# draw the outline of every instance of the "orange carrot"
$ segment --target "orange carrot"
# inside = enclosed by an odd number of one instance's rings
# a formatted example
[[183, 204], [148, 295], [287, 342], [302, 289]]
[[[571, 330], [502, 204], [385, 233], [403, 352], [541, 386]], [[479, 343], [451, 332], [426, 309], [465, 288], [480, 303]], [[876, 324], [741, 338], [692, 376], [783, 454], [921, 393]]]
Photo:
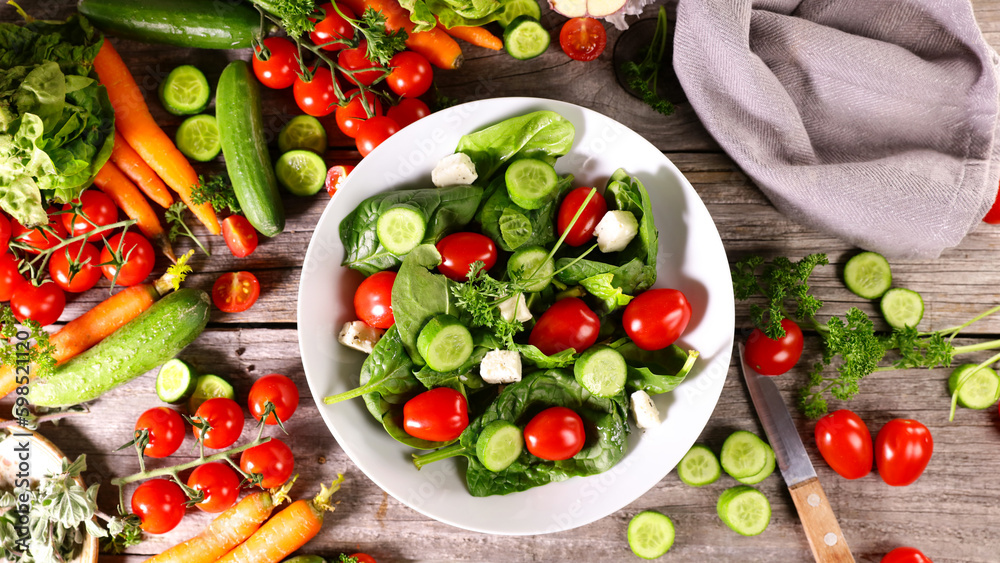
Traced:
[[137, 188], [117, 167], [113, 162], [109, 161], [100, 170], [94, 180], [94, 185], [111, 198], [114, 202], [130, 219], [134, 219], [140, 230], [149, 238], [154, 240], [157, 244], [171, 260], [175, 260], [172, 249], [159, 219], [148, 202]]
[[180, 197], [212, 234], [221, 234], [221, 228], [214, 210], [209, 203], [195, 204], [191, 201], [192, 188], [198, 184], [198, 177], [193, 167], [153, 119], [133, 76], [109, 41], [105, 40], [94, 61], [94, 68], [101, 82], [106, 88], [108, 96], [115, 111], [116, 126], [121, 135], [142, 158]]
[[497, 37], [481, 26], [457, 26], [450, 28], [445, 28], [441, 26], [447, 34], [458, 39], [461, 39], [471, 44], [481, 47], [493, 50], [500, 50], [504, 47], [501, 39]]
[[376, 11], [381, 12], [386, 19], [386, 28], [391, 31], [402, 29], [406, 31], [408, 36], [405, 42], [407, 47], [425, 56], [431, 63], [440, 68], [449, 69], [456, 69], [461, 65], [463, 58], [460, 46], [455, 40], [438, 26], [430, 30], [417, 32], [413, 31], [414, 25], [409, 18], [409, 12], [400, 6], [397, 0], [344, 0], [344, 3], [356, 13], [361, 14], [369, 7]]
[[293, 503], [266, 522], [244, 542], [218, 560], [217, 563], [277, 563], [315, 537], [321, 528], [325, 511], [331, 511], [335, 508], [330, 502], [330, 497], [338, 490], [344, 476], [340, 475], [329, 488], [321, 485], [321, 492], [311, 501], [300, 500]]
[[119, 133], [115, 131], [114, 147], [111, 158], [115, 165], [139, 187], [146, 196], [165, 209], [173, 203], [173, 198], [164, 183], [149, 166]]

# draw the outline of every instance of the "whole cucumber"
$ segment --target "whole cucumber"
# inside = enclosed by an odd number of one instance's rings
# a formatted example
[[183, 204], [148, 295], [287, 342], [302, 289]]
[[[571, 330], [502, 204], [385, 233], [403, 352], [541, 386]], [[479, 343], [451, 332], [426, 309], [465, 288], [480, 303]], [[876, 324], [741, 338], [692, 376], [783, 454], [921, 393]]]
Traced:
[[206, 291], [184, 288], [167, 295], [93, 347], [54, 369], [50, 375], [38, 378], [30, 384], [28, 399], [34, 405], [52, 407], [73, 405], [94, 399], [106, 392], [139, 376], [171, 359], [198, 336], [206, 326], [209, 316], [211, 300]]
[[237, 0], [79, 0], [78, 10], [98, 28], [124, 38], [145, 42], [208, 49], [233, 49], [250, 47], [255, 36], [267, 34], [268, 29], [261, 33], [261, 15], [251, 6]]
[[259, 86], [246, 61], [234, 61], [225, 68], [219, 80], [216, 96], [216, 113], [222, 150], [235, 194], [247, 220], [263, 235], [272, 237], [283, 231], [285, 222], [284, 210], [267, 146], [264, 133]]

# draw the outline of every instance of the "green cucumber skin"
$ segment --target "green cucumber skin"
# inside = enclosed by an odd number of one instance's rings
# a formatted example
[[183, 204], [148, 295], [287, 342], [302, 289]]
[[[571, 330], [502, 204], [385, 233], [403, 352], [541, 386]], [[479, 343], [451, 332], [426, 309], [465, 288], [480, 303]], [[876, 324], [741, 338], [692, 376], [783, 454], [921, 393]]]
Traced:
[[88, 401], [165, 363], [201, 334], [209, 319], [211, 299], [205, 291], [184, 288], [164, 297], [144, 312], [93, 347], [58, 367], [45, 379], [38, 379], [31, 384], [28, 399], [33, 405], [49, 407], [69, 406]]
[[206, 49], [236, 49], [250, 47], [255, 36], [259, 34], [261, 23], [260, 14], [249, 5], [230, 2], [223, 3], [199, 0], [79, 0], [78, 10], [102, 31], [112, 32], [119, 37], [145, 42]]
[[238, 201], [247, 219], [262, 235], [272, 237], [282, 232], [285, 224], [284, 210], [264, 133], [259, 86], [246, 61], [234, 61], [225, 68], [219, 80], [216, 93], [216, 115], [220, 131], [220, 141], [228, 172]]

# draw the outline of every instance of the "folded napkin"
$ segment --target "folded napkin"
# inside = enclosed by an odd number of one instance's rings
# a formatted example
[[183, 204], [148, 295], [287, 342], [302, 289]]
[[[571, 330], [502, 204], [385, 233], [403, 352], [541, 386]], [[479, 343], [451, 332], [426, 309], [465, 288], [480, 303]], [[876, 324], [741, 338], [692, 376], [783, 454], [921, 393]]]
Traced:
[[932, 258], [954, 245], [979, 224], [995, 198], [1000, 180], [1000, 147], [998, 141], [998, 57], [977, 26], [969, 0], [679, 0], [675, 33], [674, 67], [689, 101], [710, 133], [783, 213], [809, 226], [893, 258]]

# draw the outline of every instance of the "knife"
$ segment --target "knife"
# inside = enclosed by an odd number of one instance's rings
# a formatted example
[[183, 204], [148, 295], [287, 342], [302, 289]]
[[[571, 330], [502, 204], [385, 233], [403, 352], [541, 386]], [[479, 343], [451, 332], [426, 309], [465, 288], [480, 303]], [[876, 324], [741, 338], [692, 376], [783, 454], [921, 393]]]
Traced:
[[760, 375], [744, 360], [744, 347], [740, 343], [738, 350], [743, 375], [753, 403], [775, 455], [776, 460], [793, 500], [815, 559], [817, 563], [851, 563], [855, 562], [830, 504], [818, 480], [813, 467], [782, 397], [775, 384], [769, 377]]

